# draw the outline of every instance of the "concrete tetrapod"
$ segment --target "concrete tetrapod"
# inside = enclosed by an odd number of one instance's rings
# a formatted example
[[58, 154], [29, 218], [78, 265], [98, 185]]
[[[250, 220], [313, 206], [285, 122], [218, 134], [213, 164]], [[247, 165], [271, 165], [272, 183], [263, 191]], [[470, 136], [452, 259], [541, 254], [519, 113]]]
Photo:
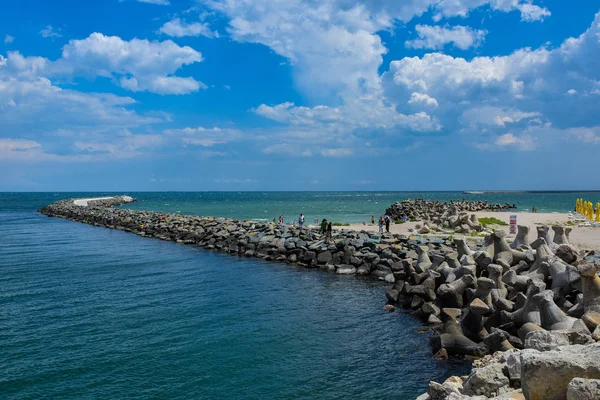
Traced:
[[547, 330], [564, 330], [571, 329], [577, 319], [568, 316], [554, 303], [554, 292], [550, 290], [546, 290], [535, 295], [534, 298], [539, 299], [540, 317], [540, 326]]
[[484, 322], [483, 317], [490, 312], [490, 308], [485, 303], [476, 297], [468, 307], [468, 310], [460, 322], [464, 335], [475, 342], [481, 342], [488, 333], [484, 326]]
[[512, 313], [513, 322], [517, 328], [522, 326], [524, 324], [530, 322], [541, 326], [541, 319], [539, 307], [539, 298], [534, 297], [543, 291], [544, 291], [546, 286], [544, 282], [535, 280], [531, 280], [528, 284], [526, 296], [527, 298], [523, 307]]
[[477, 284], [475, 292], [474, 298], [479, 299], [487, 305], [491, 309], [489, 310], [495, 311], [495, 308], [492, 302], [492, 298], [491, 293], [492, 290], [495, 286], [495, 282], [489, 278], [481, 277], [476, 280]]
[[558, 259], [556, 259], [548, 264], [548, 270], [552, 278], [551, 290], [552, 290], [557, 294], [565, 294], [569, 292], [575, 287], [579, 290], [581, 290], [581, 283], [579, 274], [576, 268], [565, 264]]
[[549, 234], [550, 228], [547, 226], [539, 226], [536, 228], [538, 237], [535, 241], [531, 243], [531, 247], [537, 250], [538, 246], [540, 245], [541, 241], [540, 239], [543, 239], [548, 246], [553, 249], [557, 247], [557, 246], [552, 240], [552, 239]]
[[564, 226], [556, 225], [555, 225], [551, 227], [555, 233], [554, 235], [553, 242], [558, 245], [565, 244], [569, 244], [569, 241], [566, 235]]
[[441, 298], [440, 299], [443, 303], [453, 307], [459, 308], [463, 308], [463, 294], [468, 287], [472, 287], [475, 283], [475, 277], [469, 274], [467, 274], [458, 279], [453, 282], [440, 285], [437, 291], [437, 295]]
[[491, 264], [487, 266], [488, 276], [494, 283], [496, 287], [492, 291], [492, 299], [495, 303], [498, 297], [506, 298], [508, 294], [508, 290], [505, 285], [505, 284], [502, 280], [503, 270], [501, 266], [495, 264]]
[[510, 245], [511, 249], [516, 249], [522, 246], [529, 246], [530, 242], [528, 237], [529, 233], [529, 226], [517, 225], [517, 235], [513, 241]]
[[599, 268], [598, 264], [592, 262], [584, 261], [578, 267], [579, 273], [581, 277], [583, 299], [582, 299], [585, 312], [590, 311], [600, 312], [600, 278], [597, 273]]
[[418, 254], [418, 258], [415, 270], [419, 273], [421, 273], [428, 270], [432, 265], [432, 263], [429, 257], [428, 251], [428, 247], [424, 246], [420, 246], [417, 248]]
[[535, 258], [533, 263], [529, 269], [529, 272], [534, 272], [540, 267], [543, 262], [548, 262], [554, 257], [554, 253], [551, 248], [547, 245], [546, 240], [542, 238], [536, 250]]
[[441, 310], [445, 320], [442, 331], [443, 333], [438, 336], [431, 338], [431, 341], [434, 352], [436, 353], [443, 348], [450, 354], [456, 354], [478, 356], [483, 356], [486, 351], [485, 347], [476, 343], [464, 335], [457, 319], [461, 313], [461, 309], [449, 308], [445, 308]]

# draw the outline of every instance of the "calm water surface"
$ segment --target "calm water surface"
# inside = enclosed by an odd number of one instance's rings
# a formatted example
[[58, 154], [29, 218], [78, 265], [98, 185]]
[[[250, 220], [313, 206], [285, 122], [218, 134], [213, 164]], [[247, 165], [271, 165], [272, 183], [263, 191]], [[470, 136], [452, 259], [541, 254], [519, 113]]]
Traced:
[[417, 333], [420, 323], [407, 315], [382, 312], [385, 287], [378, 283], [250, 259], [243, 259], [169, 242], [143, 238], [131, 234], [38, 215], [34, 209], [66, 196], [62, 194], [14, 195], [0, 194], [0, 397], [8, 399], [63, 398], [277, 399], [282, 398], [412, 398], [424, 391], [429, 380], [467, 372], [466, 365], [432, 361], [426, 335]]

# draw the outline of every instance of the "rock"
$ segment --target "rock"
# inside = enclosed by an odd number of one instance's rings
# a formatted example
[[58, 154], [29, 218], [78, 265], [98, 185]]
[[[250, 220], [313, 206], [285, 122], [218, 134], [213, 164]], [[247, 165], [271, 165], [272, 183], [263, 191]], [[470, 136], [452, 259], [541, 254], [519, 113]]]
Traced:
[[568, 385], [573, 378], [582, 377], [600, 379], [600, 343], [588, 345], [577, 345], [560, 347], [551, 351], [522, 353], [521, 362], [522, 366], [521, 375], [521, 380], [524, 396], [530, 400], [552, 400], [565, 399]]
[[506, 361], [508, 376], [510, 380], [513, 387], [521, 387], [521, 360], [522, 354], [529, 352], [536, 352], [536, 350], [529, 349], [525, 349], [520, 351], [516, 350], [509, 351], [506, 357], [507, 361]]
[[491, 397], [498, 393], [499, 390], [504, 387], [508, 387], [510, 383], [508, 378], [504, 373], [504, 364], [497, 362], [491, 362], [480, 368], [475, 368], [473, 370], [464, 384], [463, 394], [472, 396], [477, 395], [483, 395]]
[[556, 348], [562, 346], [577, 344], [587, 344], [595, 342], [590, 336], [576, 331], [563, 330], [551, 331], [540, 330], [542, 331], [534, 331], [527, 334], [525, 340], [524, 345], [526, 349], [532, 349], [540, 351], [548, 351]]
[[592, 333], [592, 337], [596, 342], [600, 341], [600, 326], [598, 326]]
[[440, 350], [433, 355], [433, 359], [438, 360], [447, 360], [448, 358], [448, 354], [446, 349], [442, 348]]
[[331, 252], [329, 251], [320, 252], [317, 258], [317, 262], [320, 264], [325, 264], [332, 260], [333, 257]]
[[445, 382], [442, 384], [432, 381], [429, 384], [427, 393], [429, 394], [431, 400], [445, 400], [451, 398], [459, 398], [461, 394], [459, 390], [463, 386], [453, 382]]
[[576, 250], [572, 245], [568, 244], [562, 244], [557, 248], [556, 252], [556, 256], [568, 264], [571, 264], [578, 260], [578, 254]]
[[390, 312], [390, 313], [395, 311], [397, 309], [392, 305], [389, 304], [384, 306], [381, 308], [385, 311]]
[[303, 261], [305, 262], [309, 262], [316, 259], [317, 257], [316, 253], [313, 251], [306, 251], [304, 254]]
[[589, 330], [593, 332], [596, 328], [596, 327], [600, 325], [600, 313], [591, 310], [589, 311], [588, 311], [583, 315], [581, 319], [585, 323]]
[[591, 379], [575, 378], [569, 383], [566, 396], [567, 400], [596, 400], [600, 399], [600, 380], [596, 379]]
[[351, 265], [341, 265], [336, 268], [336, 272], [337, 274], [341, 274], [352, 275], [356, 273], [356, 267], [355, 267]]

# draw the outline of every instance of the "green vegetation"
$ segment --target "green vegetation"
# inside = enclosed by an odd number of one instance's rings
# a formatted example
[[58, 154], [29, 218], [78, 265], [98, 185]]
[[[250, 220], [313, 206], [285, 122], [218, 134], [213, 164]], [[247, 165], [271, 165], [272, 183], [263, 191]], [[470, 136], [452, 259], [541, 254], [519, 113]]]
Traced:
[[404, 222], [403, 220], [399, 219], [398, 219], [393, 222], [396, 224], [403, 224]]
[[479, 222], [481, 223], [483, 227], [487, 227], [490, 225], [496, 225], [505, 226], [509, 225], [505, 222], [496, 218], [492, 217], [485, 217], [483, 218], [478, 218]]
[[350, 226], [350, 223], [342, 223], [338, 222], [334, 222], [333, 221], [332, 226]]

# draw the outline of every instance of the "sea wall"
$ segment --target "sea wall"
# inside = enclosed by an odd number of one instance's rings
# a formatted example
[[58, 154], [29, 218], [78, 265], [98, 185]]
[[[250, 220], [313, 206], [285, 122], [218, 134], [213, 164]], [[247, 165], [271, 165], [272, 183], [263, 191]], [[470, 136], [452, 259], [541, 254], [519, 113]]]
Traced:
[[[431, 341], [435, 357], [441, 359], [457, 356], [475, 359], [483, 357], [498, 357], [497, 352], [526, 353], [532, 350], [542, 353], [555, 350], [561, 346], [587, 346], [600, 340], [600, 278], [598, 274], [598, 255], [594, 252], [582, 252], [569, 243], [568, 230], [563, 227], [538, 227], [536, 240], [530, 240], [528, 228], [520, 226], [518, 236], [509, 244], [502, 232], [496, 232], [475, 243], [461, 237], [431, 238], [426, 240], [416, 237], [345, 230], [335, 232], [331, 241], [326, 241], [316, 229], [300, 229], [295, 226], [220, 218], [191, 216], [116, 208], [112, 207], [135, 200], [125, 197], [87, 201], [85, 206], [73, 199], [59, 201], [39, 210], [42, 214], [135, 233], [139, 235], [222, 251], [237, 255], [294, 264], [306, 268], [319, 268], [341, 274], [382, 280], [390, 283], [385, 310], [393, 311], [400, 306], [422, 320], [434, 334]], [[527, 398], [547, 398], [529, 394], [535, 391], [520, 385], [521, 381], [512, 378], [502, 362], [502, 367], [494, 366], [479, 372], [476, 367], [469, 377], [455, 378], [454, 383], [432, 384], [423, 398], [492, 398], [509, 392], [524, 393]], [[600, 371], [600, 356], [591, 367], [576, 373], [549, 398], [565, 398], [568, 384], [574, 378], [600, 378], [589, 371]], [[543, 356], [539, 362], [551, 370], [552, 361], [545, 362]], [[590, 347], [590, 351], [598, 351], [597, 347]]]

